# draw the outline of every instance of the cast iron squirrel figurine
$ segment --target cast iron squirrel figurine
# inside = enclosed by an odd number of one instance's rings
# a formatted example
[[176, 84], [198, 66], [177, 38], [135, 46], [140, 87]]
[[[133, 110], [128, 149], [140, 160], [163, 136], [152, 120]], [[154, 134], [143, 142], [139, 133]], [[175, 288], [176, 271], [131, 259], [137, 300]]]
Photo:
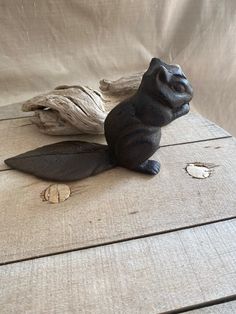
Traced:
[[59, 181], [69, 181], [78, 180], [99, 173], [117, 166], [121, 166], [131, 170], [154, 175], [158, 173], [160, 169], [160, 165], [157, 161], [149, 159], [159, 147], [161, 135], [161, 127], [166, 125], [189, 112], [189, 104], [193, 95], [193, 90], [187, 79], [178, 65], [169, 65], [157, 58], [153, 58], [148, 69], [144, 74], [139, 88], [135, 95], [117, 105], [108, 115], [105, 121], [105, 135], [108, 145], [102, 145], [93, 143], [78, 141], [68, 141], [44, 146], [9, 159], [5, 160], [6, 164], [15, 169], [32, 174], [44, 179]]

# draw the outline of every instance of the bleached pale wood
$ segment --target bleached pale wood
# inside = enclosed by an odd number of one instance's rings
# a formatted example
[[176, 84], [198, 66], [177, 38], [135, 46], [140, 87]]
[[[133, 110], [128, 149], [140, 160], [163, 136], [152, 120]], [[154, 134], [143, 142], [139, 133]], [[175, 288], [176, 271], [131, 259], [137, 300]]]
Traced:
[[22, 110], [27, 112], [35, 111], [35, 115], [32, 121], [38, 128], [43, 133], [51, 135], [62, 135], [89, 134], [104, 134], [104, 121], [107, 114], [103, 105], [103, 101], [100, 94], [96, 91], [85, 86], [71, 86], [63, 85], [65, 86], [60, 86], [51, 91], [32, 98], [25, 102], [22, 106]]
[[132, 314], [155, 314], [201, 303], [207, 302], [234, 294], [236, 289], [236, 271], [235, 267], [236, 251], [236, 224], [235, 220], [151, 237], [80, 251], [37, 259], [12, 265], [8, 265], [0, 267], [0, 303], [1, 313], [72, 313], [115, 314], [119, 313]]
[[235, 314], [236, 312], [236, 301], [231, 301], [233, 302], [228, 302], [216, 305], [203, 308], [186, 312], [189, 314]]
[[[154, 155], [154, 159], [159, 159], [162, 165], [161, 172], [156, 176], [152, 177], [132, 172], [122, 168], [116, 168], [93, 177], [69, 184], [72, 193], [70, 198], [64, 202], [55, 205], [42, 202], [40, 194], [50, 183], [16, 171], [1, 171], [0, 176], [0, 262], [4, 262], [88, 246], [163, 231], [235, 216], [236, 200], [235, 196], [236, 184], [236, 141], [232, 138], [176, 146], [164, 147]], [[194, 179], [185, 172], [185, 165], [195, 161], [218, 165], [211, 176], [205, 180]]]
[[[38, 147], [41, 146], [65, 140], [71, 140], [80, 139], [88, 141], [92, 141], [101, 143], [105, 143], [104, 136], [93, 135], [73, 136], [52, 136], [41, 134], [35, 126], [27, 119], [19, 119], [0, 122], [0, 140], [1, 144], [0, 163], [0, 170], [8, 169], [8, 166], [4, 164], [4, 160], [8, 158]], [[190, 114], [182, 118], [173, 122], [173, 123], [162, 130], [162, 136], [161, 145], [169, 145], [202, 140], [220, 138], [218, 137], [230, 136], [227, 132], [213, 123], [196, 114]]]
[[139, 72], [128, 76], [122, 77], [116, 80], [113, 80], [103, 79], [99, 82], [100, 84], [99, 89], [106, 95], [119, 97], [122, 96], [131, 96], [137, 91], [139, 86], [141, 82], [142, 77], [144, 73], [143, 72]]
[[[112, 100], [107, 103], [107, 110], [110, 110], [116, 104], [123, 99], [128, 97], [136, 92], [141, 81], [141, 76], [142, 78], [143, 73], [139, 72], [129, 76], [123, 77], [117, 80], [113, 81], [108, 80], [104, 79], [100, 81], [100, 87], [102, 92], [104, 92], [104, 98]], [[22, 111], [22, 106], [24, 102], [15, 103], [0, 107], [0, 121], [3, 120], [24, 117], [33, 115], [32, 111], [28, 113]], [[79, 87], [78, 86], [70, 86], [73, 87]], [[38, 94], [34, 96], [39, 96]]]

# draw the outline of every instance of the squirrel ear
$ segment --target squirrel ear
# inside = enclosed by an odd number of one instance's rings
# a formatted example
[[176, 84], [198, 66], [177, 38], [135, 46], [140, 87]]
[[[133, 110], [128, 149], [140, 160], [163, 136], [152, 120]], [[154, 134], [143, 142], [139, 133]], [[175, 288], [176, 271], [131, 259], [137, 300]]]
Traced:
[[162, 62], [160, 59], [156, 58], [152, 58], [151, 63], [150, 61], [149, 67], [145, 73], [146, 76], [150, 76], [154, 74], [155, 72], [156, 74], [156, 72], [160, 66]]
[[167, 69], [162, 65], [161, 65], [157, 74], [157, 80], [160, 80], [162, 82], [168, 82], [170, 81], [171, 75]]
[[158, 64], [159, 65], [160, 65], [162, 61], [158, 58], [152, 58], [150, 64], [150, 66], [153, 66]]

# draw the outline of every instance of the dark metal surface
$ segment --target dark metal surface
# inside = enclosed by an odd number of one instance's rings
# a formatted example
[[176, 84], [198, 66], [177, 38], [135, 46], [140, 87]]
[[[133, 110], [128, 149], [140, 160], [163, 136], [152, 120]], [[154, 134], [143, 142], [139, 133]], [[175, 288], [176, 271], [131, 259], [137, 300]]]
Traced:
[[105, 134], [108, 145], [112, 155], [117, 164], [132, 170], [140, 171], [145, 173], [154, 174], [158, 173], [160, 166], [156, 161], [147, 161], [155, 152], [159, 147], [161, 135], [161, 127], [166, 125], [189, 112], [189, 103], [193, 95], [193, 89], [179, 66], [175, 65], [169, 65], [156, 58], [153, 58], [148, 69], [143, 76], [140, 87], [134, 96], [124, 101], [117, 106], [110, 112], [105, 121]]

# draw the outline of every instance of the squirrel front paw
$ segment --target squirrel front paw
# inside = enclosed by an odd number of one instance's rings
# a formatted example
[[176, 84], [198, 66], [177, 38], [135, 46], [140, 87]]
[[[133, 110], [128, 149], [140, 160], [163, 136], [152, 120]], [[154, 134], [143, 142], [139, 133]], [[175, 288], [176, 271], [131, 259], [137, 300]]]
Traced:
[[190, 110], [190, 107], [188, 103], [185, 104], [181, 106], [182, 107], [176, 109], [174, 112], [174, 119], [176, 119], [182, 116], [187, 114]]

